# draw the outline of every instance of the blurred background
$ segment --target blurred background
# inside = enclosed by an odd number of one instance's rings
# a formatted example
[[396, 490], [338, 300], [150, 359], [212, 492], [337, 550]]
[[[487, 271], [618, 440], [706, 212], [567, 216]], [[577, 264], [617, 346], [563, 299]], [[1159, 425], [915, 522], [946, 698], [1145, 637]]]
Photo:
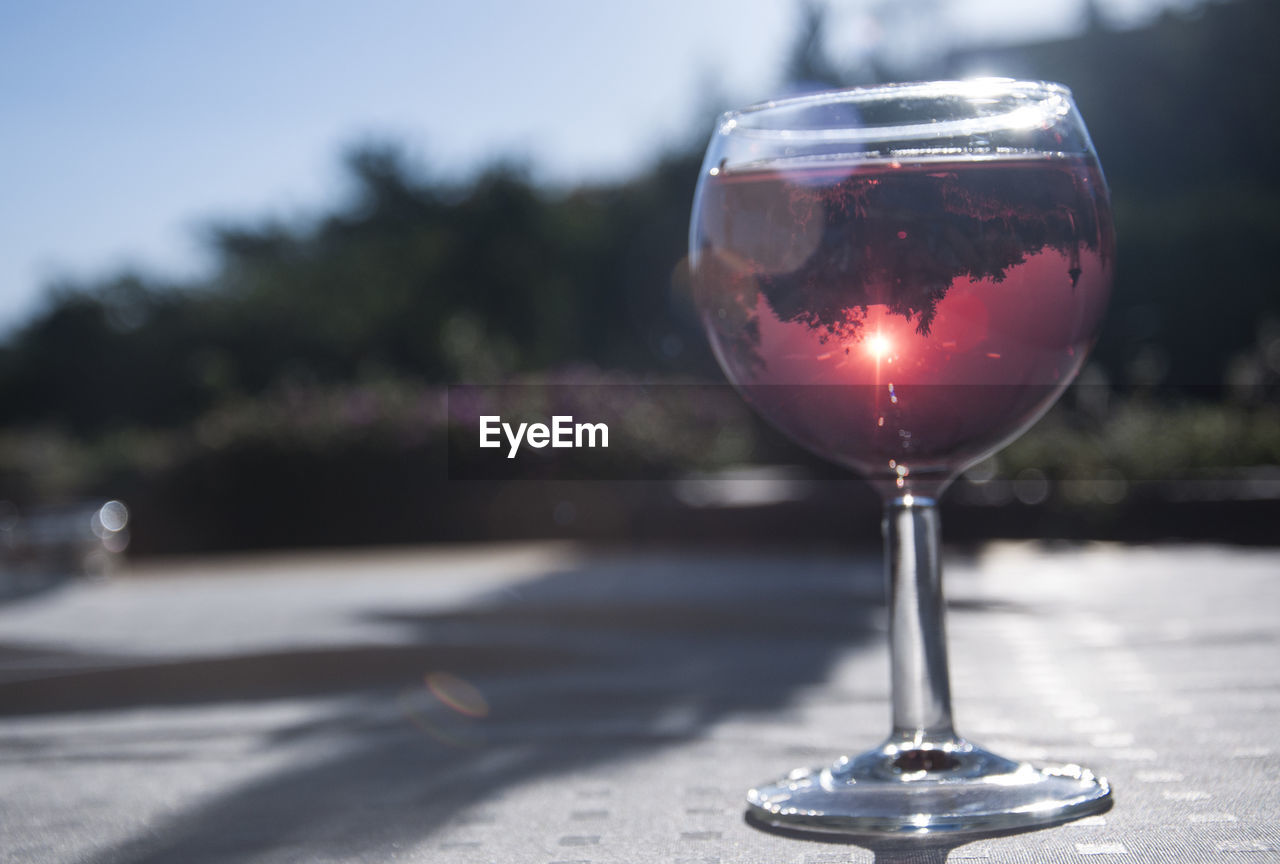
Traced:
[[1269, 0], [871, 0], [602, 3], [270, 2], [55, 2], [6, 4], [0, 15], [0, 107], [6, 129], [0, 183], [0, 548], [10, 564], [41, 560], [52, 548], [102, 556], [355, 544], [558, 537], [619, 541], [878, 543], [877, 500], [859, 481], [817, 461], [760, 425], [726, 387], [718, 399], [670, 398], [666, 423], [710, 432], [621, 454], [642, 467], [646, 482], [574, 481], [539, 475], [448, 478], [449, 385], [518, 382], [526, 388], [722, 382], [689, 302], [683, 260], [696, 170], [716, 113], [767, 97], [880, 81], [999, 75], [1059, 80], [1073, 88], [1112, 187], [1120, 246], [1114, 302], [1092, 361], [1065, 400], [1025, 437], [957, 482], [944, 502], [947, 539], [962, 542], [1004, 537], [1274, 541], [1280, 510], [1280, 315], [1275, 252], [1280, 233], [1280, 60], [1273, 46], [1280, 6]]

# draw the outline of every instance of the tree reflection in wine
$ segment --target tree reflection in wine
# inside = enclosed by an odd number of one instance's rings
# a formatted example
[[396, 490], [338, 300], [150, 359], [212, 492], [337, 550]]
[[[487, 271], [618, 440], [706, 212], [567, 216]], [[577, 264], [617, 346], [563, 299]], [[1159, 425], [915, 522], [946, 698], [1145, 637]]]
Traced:
[[707, 152], [694, 204], [689, 255], [696, 296], [714, 350], [727, 375], [761, 415], [810, 450], [862, 472], [884, 497], [894, 724], [881, 747], [750, 791], [751, 816], [777, 826], [839, 833], [975, 832], [1047, 824], [1105, 809], [1111, 798], [1109, 784], [1078, 766], [1036, 767], [1004, 759], [961, 738], [953, 729], [943, 621], [936, 499], [961, 469], [1003, 445], [1043, 413], [1077, 373], [1099, 326], [1110, 287], [1114, 243], [1106, 186], [1070, 93], [1057, 84], [999, 81], [897, 85], [828, 93], [756, 106], [722, 116]]
[[729, 373], [763, 414], [807, 447], [902, 488], [900, 473], [938, 480], [956, 463], [972, 461], [1032, 423], [1076, 373], [1097, 327], [1110, 283], [1112, 237], [1103, 182], [1094, 162], [1081, 158], [1010, 156], [963, 160], [945, 154], [928, 158], [755, 165], [740, 169], [719, 168], [704, 184], [694, 239], [700, 250], [696, 284], [713, 343]]

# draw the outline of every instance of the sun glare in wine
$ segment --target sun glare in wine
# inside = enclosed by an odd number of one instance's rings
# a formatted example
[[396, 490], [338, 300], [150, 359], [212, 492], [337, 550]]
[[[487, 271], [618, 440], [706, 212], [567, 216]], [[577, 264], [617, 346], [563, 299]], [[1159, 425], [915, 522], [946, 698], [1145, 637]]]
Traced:
[[892, 349], [891, 341], [881, 333], [877, 332], [868, 338], [866, 344], [866, 348], [869, 353], [878, 360], [885, 358]]

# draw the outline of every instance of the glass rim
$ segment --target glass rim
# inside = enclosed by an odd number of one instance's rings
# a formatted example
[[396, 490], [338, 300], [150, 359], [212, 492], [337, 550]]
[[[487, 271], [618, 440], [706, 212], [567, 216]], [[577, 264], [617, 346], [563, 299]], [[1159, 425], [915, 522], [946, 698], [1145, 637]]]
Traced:
[[[716, 123], [716, 134], [735, 134], [782, 141], [833, 141], [862, 142], [876, 140], [917, 140], [944, 137], [960, 137], [1001, 130], [1025, 130], [1051, 127], [1074, 109], [1073, 97], [1069, 88], [1056, 82], [1005, 78], [893, 83], [843, 88], [759, 102], [721, 114]], [[846, 125], [831, 127], [796, 125], [767, 126], [754, 123], [754, 119], [784, 112], [840, 105], [856, 106], [896, 100], [936, 100], [949, 98], [972, 101], [995, 98], [1001, 96], [1021, 97], [1021, 101], [1005, 111], [981, 116], [944, 120], [925, 118], [912, 122], [881, 125]]]

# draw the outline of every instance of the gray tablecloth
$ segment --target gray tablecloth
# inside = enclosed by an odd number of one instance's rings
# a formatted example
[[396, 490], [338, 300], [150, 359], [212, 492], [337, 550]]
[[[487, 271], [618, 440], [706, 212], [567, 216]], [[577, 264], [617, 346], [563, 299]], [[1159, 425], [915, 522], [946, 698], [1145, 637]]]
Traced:
[[1111, 812], [1056, 828], [947, 846], [819, 843], [762, 832], [743, 821], [743, 791], [753, 784], [875, 744], [887, 730], [887, 672], [880, 564], [874, 555], [652, 552], [602, 554], [554, 545], [168, 562], [133, 569], [105, 581], [80, 581], [0, 605], [0, 860], [8, 862], [581, 862], [889, 862], [1280, 861], [1280, 552], [1229, 548], [999, 545], [946, 559], [956, 717], [965, 735], [1008, 756], [1083, 763], [1112, 780], [1117, 801]]

